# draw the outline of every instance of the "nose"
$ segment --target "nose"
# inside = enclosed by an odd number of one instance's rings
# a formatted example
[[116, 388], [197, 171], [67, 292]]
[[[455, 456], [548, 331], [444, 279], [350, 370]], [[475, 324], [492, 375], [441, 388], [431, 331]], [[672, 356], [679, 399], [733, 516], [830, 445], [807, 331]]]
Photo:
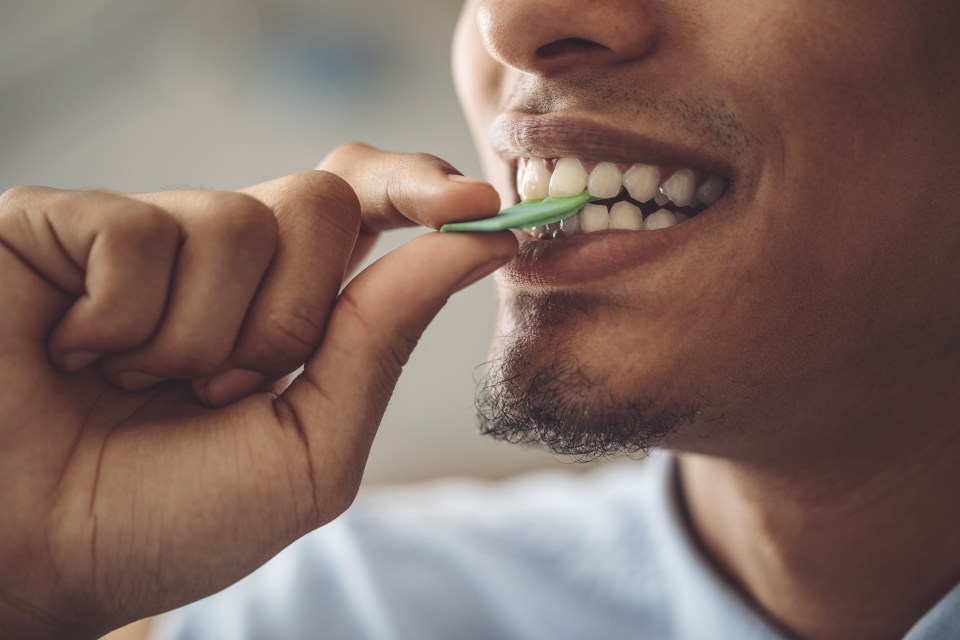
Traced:
[[476, 18], [481, 37], [490, 54], [501, 63], [527, 73], [550, 76], [587, 64], [616, 64], [640, 59], [650, 54], [656, 44], [658, 31], [650, 15], [647, 0], [484, 0], [478, 4]]

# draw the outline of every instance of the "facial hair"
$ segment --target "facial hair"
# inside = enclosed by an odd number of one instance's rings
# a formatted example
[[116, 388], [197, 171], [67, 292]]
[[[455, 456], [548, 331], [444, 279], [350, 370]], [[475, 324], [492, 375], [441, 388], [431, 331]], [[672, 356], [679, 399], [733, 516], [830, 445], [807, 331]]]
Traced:
[[520, 296], [513, 301], [513, 316], [521, 319], [509, 335], [501, 338], [498, 356], [487, 364], [485, 379], [478, 388], [476, 403], [481, 434], [512, 443], [543, 445], [558, 454], [584, 461], [621, 454], [643, 453], [665, 444], [678, 427], [702, 420], [700, 401], [678, 402], [667, 397], [667, 389], [635, 389], [625, 398], [622, 391], [615, 393], [606, 375], [589, 374], [576, 355], [562, 345], [553, 327], [571, 322], [571, 316], [582, 315], [590, 316], [595, 302], [561, 295], [534, 299]]

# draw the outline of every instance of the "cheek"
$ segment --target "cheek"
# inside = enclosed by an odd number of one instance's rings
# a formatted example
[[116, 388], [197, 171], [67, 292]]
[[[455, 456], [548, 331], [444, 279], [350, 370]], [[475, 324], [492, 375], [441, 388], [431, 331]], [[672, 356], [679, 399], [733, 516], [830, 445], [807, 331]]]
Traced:
[[477, 121], [483, 117], [489, 118], [492, 111], [498, 103], [505, 69], [489, 55], [481, 40], [476, 23], [476, 2], [468, 2], [462, 12], [454, 34], [452, 53], [453, 74], [456, 90], [471, 127], [475, 129], [481, 124]]
[[943, 172], [955, 163], [942, 140], [955, 140], [954, 128], [930, 110], [943, 102], [944, 81], [930, 61], [929, 27], [922, 12], [894, 2], [853, 0], [841, 3], [810, 0], [744, 8], [742, 14], [755, 22], [729, 21], [710, 33], [712, 73], [723, 74], [766, 154], [764, 175], [757, 199], [761, 212], [755, 218], [764, 244], [759, 260], [780, 282], [779, 300], [801, 321], [809, 321], [811, 339], [833, 330], [867, 339], [864, 332], [895, 332], [923, 309], [934, 313], [950, 288], [960, 286], [960, 277], [938, 273], [956, 249], [958, 225], [943, 225], [951, 217], [943, 204], [953, 199], [958, 181]]
[[692, 40], [697, 50], [696, 58], [705, 65], [704, 75], [723, 78], [744, 108], [759, 117], [750, 119], [752, 127], [762, 124], [765, 145], [780, 141], [828, 144], [846, 155], [849, 145], [876, 142], [859, 136], [866, 123], [873, 130], [895, 129], [905, 115], [916, 116], [917, 96], [930, 97], [931, 83], [925, 72], [930, 66], [926, 56], [928, 31], [917, 11], [909, 11], [905, 3], [886, 0], [849, 0], [845, 2], [809, 0], [774, 3], [750, 0], [735, 15], [724, 15], [720, 6], [702, 8], [701, 21], [716, 25]]
[[452, 54], [453, 73], [456, 91], [487, 177], [497, 189], [504, 203], [512, 202], [514, 189], [512, 176], [509, 168], [490, 148], [489, 135], [490, 126], [518, 73], [504, 67], [489, 55], [481, 40], [476, 23], [476, 7], [478, 3], [474, 1], [465, 6], [454, 34]]

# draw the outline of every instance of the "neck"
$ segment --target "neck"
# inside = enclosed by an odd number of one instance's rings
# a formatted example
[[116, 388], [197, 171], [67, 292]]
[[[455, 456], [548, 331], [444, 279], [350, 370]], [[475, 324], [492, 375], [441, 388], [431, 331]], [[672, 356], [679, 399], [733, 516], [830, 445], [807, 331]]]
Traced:
[[807, 459], [796, 464], [752, 464], [748, 461], [686, 454], [680, 456], [681, 491], [692, 525], [706, 551], [746, 595], [791, 632], [810, 640], [899, 638], [960, 579], [960, 510], [955, 509], [960, 493], [960, 444], [954, 429], [944, 430], [943, 438], [932, 438], [922, 445], [886, 456], [839, 456], [832, 461]]

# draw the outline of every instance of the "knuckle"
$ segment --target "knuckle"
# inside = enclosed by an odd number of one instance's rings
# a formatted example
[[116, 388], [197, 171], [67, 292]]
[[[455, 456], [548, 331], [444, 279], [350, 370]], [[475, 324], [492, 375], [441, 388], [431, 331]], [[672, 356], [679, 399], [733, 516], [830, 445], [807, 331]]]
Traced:
[[359, 157], [367, 155], [378, 150], [367, 144], [355, 141], [351, 141], [338, 146], [328, 153], [324, 160], [320, 163], [319, 167], [334, 166], [345, 163], [350, 163]]
[[354, 190], [343, 178], [326, 171], [316, 170], [292, 175], [288, 177], [291, 197], [296, 199], [294, 210], [318, 216], [332, 228], [354, 236], [359, 231], [361, 207], [359, 200]]
[[346, 181], [331, 172], [320, 170], [313, 170], [293, 174], [288, 177], [295, 192], [300, 192], [312, 199], [324, 199], [342, 200], [348, 203], [353, 199], [353, 190]]
[[109, 218], [109, 230], [123, 236], [125, 241], [136, 242], [149, 246], [160, 244], [168, 245], [179, 240], [180, 234], [180, 227], [176, 220], [168, 213], [159, 207], [146, 203], [126, 199], [119, 201], [115, 201], [114, 215]]
[[290, 175], [283, 179], [283, 201], [277, 208], [281, 233], [291, 237], [298, 237], [313, 244], [322, 243], [328, 238], [339, 244], [353, 244], [359, 232], [361, 221], [359, 200], [351, 187], [341, 178], [328, 172], [318, 170]]
[[42, 194], [46, 193], [53, 190], [44, 187], [30, 186], [22, 185], [24, 186], [17, 186], [7, 189], [0, 194], [0, 207], [4, 208], [14, 206], [21, 207], [31, 200]]
[[276, 244], [278, 236], [278, 224], [274, 212], [265, 204], [253, 197], [243, 193], [224, 192], [209, 194], [204, 213], [198, 224], [202, 231], [209, 231], [211, 235], [231, 245], [272, 251]]
[[151, 205], [142, 205], [138, 215], [140, 228], [143, 234], [147, 235], [157, 240], [167, 241], [173, 239], [178, 239], [180, 234], [180, 227], [176, 220], [166, 212], [159, 208]]
[[444, 160], [435, 155], [423, 152], [418, 152], [404, 156], [405, 160], [412, 165], [420, 169], [436, 167], [453, 168]]
[[249, 355], [243, 359], [257, 363], [260, 368], [267, 366], [274, 370], [270, 373], [281, 374], [291, 371], [302, 364], [316, 348], [324, 327], [324, 323], [320, 314], [315, 315], [305, 308], [296, 308], [270, 314], [257, 331], [256, 343], [251, 346]]
[[10, 246], [4, 247], [7, 251], [13, 248], [26, 246], [31, 247], [40, 246], [42, 234], [39, 230], [36, 217], [32, 215], [26, 208], [15, 203], [5, 204], [0, 203], [0, 239]]
[[439, 157], [429, 153], [420, 152], [407, 154], [397, 154], [396, 165], [393, 175], [393, 179], [399, 186], [409, 183], [407, 177], [411, 174], [423, 175], [440, 173], [444, 174], [459, 173], [454, 166]]
[[387, 191], [390, 195], [390, 199], [403, 211], [417, 215], [423, 222], [430, 225], [434, 224], [428, 213], [429, 207], [424, 207], [425, 203], [420, 183], [408, 178], [412, 175], [429, 175], [439, 173], [448, 174], [457, 172], [450, 164], [436, 156], [423, 152], [408, 154], [396, 154], [392, 169], [387, 177]]

